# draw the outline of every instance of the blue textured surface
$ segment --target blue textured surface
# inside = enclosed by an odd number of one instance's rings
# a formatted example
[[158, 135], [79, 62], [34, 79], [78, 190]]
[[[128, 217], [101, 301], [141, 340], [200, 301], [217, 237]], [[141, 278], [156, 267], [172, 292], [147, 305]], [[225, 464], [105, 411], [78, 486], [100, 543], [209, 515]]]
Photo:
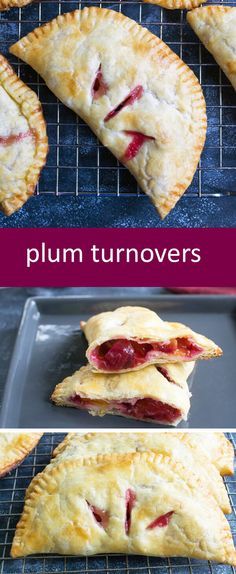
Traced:
[[[0, 480], [0, 574], [24, 574], [28, 573], [39, 574], [52, 574], [56, 573], [63, 574], [70, 574], [74, 573], [81, 574], [234, 574], [233, 567], [208, 562], [183, 558], [160, 559], [152, 557], [113, 555], [104, 555], [84, 558], [55, 556], [28, 557], [24, 559], [12, 560], [9, 556], [11, 544], [16, 526], [22, 511], [25, 491], [34, 475], [42, 470], [45, 465], [49, 463], [51, 452], [62, 439], [64, 435], [59, 433], [47, 433], [41, 440], [37, 448], [20, 467], [3, 479]], [[227, 477], [225, 483], [230, 496], [232, 507], [236, 504], [235, 494], [235, 477]], [[234, 511], [228, 518], [231, 525], [232, 533], [236, 535], [236, 519]], [[236, 434], [230, 434], [235, 446]]]
[[[18, 70], [23, 80], [37, 92], [42, 103], [48, 126], [50, 149], [47, 164], [42, 173], [37, 192], [40, 196], [33, 198], [16, 214], [9, 218], [0, 214], [0, 227], [45, 227], [49, 226], [92, 227], [236, 227], [236, 127], [235, 123], [236, 105], [234, 91], [208, 52], [199, 43], [181, 11], [165, 11], [157, 6], [126, 0], [114, 3], [104, 0], [99, 3], [44, 0], [40, 3], [33, 3], [20, 11], [16, 9], [0, 14], [0, 49]], [[193, 70], [201, 81], [207, 103], [208, 125], [207, 142], [202, 155], [200, 168], [195, 175], [192, 183], [184, 197], [163, 224], [148, 199], [138, 190], [136, 182], [129, 173], [97, 140], [88, 127], [56, 99], [32, 69], [8, 54], [9, 46], [41, 23], [50, 20], [58, 14], [91, 4], [113, 8], [140, 22], [162, 38]]]

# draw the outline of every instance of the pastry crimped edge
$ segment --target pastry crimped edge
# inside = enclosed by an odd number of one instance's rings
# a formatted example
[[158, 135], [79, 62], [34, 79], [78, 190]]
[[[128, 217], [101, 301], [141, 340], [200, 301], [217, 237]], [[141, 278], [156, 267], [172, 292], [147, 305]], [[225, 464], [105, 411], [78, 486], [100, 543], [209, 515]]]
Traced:
[[[198, 37], [205, 47], [212, 55], [215, 60], [224, 73], [227, 77], [231, 83], [234, 89], [236, 90], [236, 55], [234, 56], [235, 64], [235, 68], [234, 72], [230, 72], [227, 68], [224, 62], [220, 62], [220, 60], [214, 50], [210, 49], [208, 43], [205, 43], [198, 34], [198, 33], [195, 29], [195, 20], [198, 21], [198, 16], [200, 16], [199, 21], [204, 23], [206, 27], [210, 27], [213, 31], [215, 28], [217, 32], [216, 21], [217, 17], [221, 18], [223, 14], [229, 13], [233, 10], [236, 14], [236, 6], [228, 6], [221, 4], [223, 5], [210, 5], [199, 7], [187, 13], [187, 20], [190, 25]], [[206, 21], [207, 17], [212, 19], [211, 25]], [[224, 42], [224, 38], [222, 38], [222, 42]], [[229, 47], [234, 51], [234, 48]], [[202, 14], [204, 18], [201, 17]]]
[[153, 4], [158, 5], [166, 9], [171, 9], [169, 10], [178, 9], [185, 9], [189, 10], [193, 9], [197, 7], [204, 2], [208, 1], [206, 0], [144, 0], [145, 3], [149, 3]]
[[23, 205], [34, 192], [37, 183], [42, 169], [45, 164], [48, 150], [48, 140], [46, 132], [46, 125], [43, 114], [41, 105], [36, 94], [19, 79], [6, 59], [0, 53], [0, 84], [8, 94], [17, 104], [22, 114], [26, 119], [31, 129], [34, 131], [36, 154], [31, 165], [28, 170], [22, 183], [22, 188], [17, 190], [9, 197], [0, 202], [0, 208], [6, 215], [10, 215], [23, 206]]
[[[9, 452], [4, 461], [0, 461], [0, 478], [4, 477], [4, 476], [10, 472], [23, 462], [23, 461], [37, 445], [43, 434], [44, 433], [21, 433], [18, 440], [19, 444], [12, 449], [9, 442], [8, 448]], [[11, 434], [17, 437], [19, 433], [2, 433], [5, 434]]]
[[2, 11], [9, 10], [9, 9], [14, 7], [19, 8], [29, 4], [33, 1], [31, 0], [0, 0], [0, 12]]
[[[212, 435], [211, 434], [217, 435], [217, 451], [218, 455], [216, 456], [214, 450], [210, 453], [208, 455], [211, 461], [215, 466], [222, 476], [234, 474], [234, 448], [230, 440], [226, 438], [223, 432], [216, 432], [212, 431], [212, 432], [206, 434]], [[208, 452], [202, 446], [200, 441], [203, 435], [200, 433], [195, 432], [187, 433], [183, 434], [183, 439], [187, 444], [191, 443], [191, 436], [199, 437], [199, 447], [204, 453]]]
[[[43, 553], [45, 549], [33, 548], [24, 551], [25, 541], [28, 542], [30, 537], [31, 525], [31, 515], [34, 515], [34, 501], [37, 508], [37, 500], [42, 492], [53, 489], [53, 480], [57, 480], [63, 472], [73, 468], [74, 474], [79, 465], [89, 467], [105, 464], [109, 470], [109, 462], [112, 468], [116, 464], [126, 463], [133, 463], [140, 462], [144, 464], [156, 464], [154, 463], [166, 464], [169, 469], [183, 481], [183, 477], [187, 477], [186, 488], [195, 487], [201, 492], [205, 499], [210, 512], [211, 510], [216, 513], [221, 524], [221, 551], [223, 550], [220, 562], [229, 564], [236, 565], [236, 551], [233, 546], [233, 542], [229, 525], [224, 515], [209, 492], [194, 473], [190, 472], [188, 478], [184, 467], [179, 463], [175, 463], [170, 457], [146, 452], [120, 455], [100, 455], [86, 459], [82, 459], [74, 461], [69, 460], [56, 465], [52, 465], [34, 478], [27, 489], [26, 494], [24, 509], [20, 519], [17, 525], [11, 549], [11, 558], [17, 558], [36, 553]], [[187, 554], [189, 556], [196, 557], [196, 553]], [[153, 556], [158, 555], [153, 552]], [[145, 555], [147, 553], [141, 552]]]
[[[50, 35], [51, 30], [65, 27], [79, 15], [80, 18], [86, 19], [110, 18], [111, 25], [119, 21], [125, 28], [129, 30], [130, 34], [134, 33], [136, 37], [145, 41], [149, 44], [150, 54], [154, 57], [155, 53], [164, 60], [166, 59], [168, 66], [174, 62], [179, 70], [179, 77], [186, 86], [187, 84], [194, 98], [194, 105], [193, 103], [195, 117], [191, 124], [198, 127], [198, 135], [195, 139], [195, 144], [191, 150], [188, 173], [183, 176], [182, 181], [177, 182], [167, 195], [158, 193], [158, 197], [151, 196], [151, 190], [146, 189], [143, 178], [139, 175], [138, 179], [132, 165], [128, 165], [128, 170], [133, 174], [144, 191], [155, 206], [161, 218], [165, 218], [189, 186], [194, 176], [206, 138], [207, 119], [206, 112], [206, 104], [200, 84], [197, 78], [193, 72], [163, 41], [148, 30], [128, 17], [119, 12], [108, 9], [92, 6], [94, 7], [78, 10], [60, 15], [56, 18], [31, 32], [10, 47], [10, 52], [16, 56], [24, 60], [24, 51], [30, 43], [34, 44], [34, 39], [40, 40], [40, 36]], [[165, 201], [159, 202], [162, 195]], [[86, 118], [79, 116], [86, 121]], [[93, 130], [93, 125], [89, 127]]]
[[[90, 458], [100, 454], [109, 454], [125, 452], [125, 453], [138, 452], [152, 452], [170, 456], [168, 449], [168, 441], [169, 437], [179, 441], [183, 444], [185, 450], [189, 451], [193, 457], [199, 463], [201, 470], [203, 467], [205, 475], [211, 484], [212, 494], [218, 503], [224, 513], [228, 514], [232, 510], [228, 494], [222, 478], [218, 470], [201, 449], [197, 445], [193, 445], [185, 442], [184, 438], [187, 433], [172, 432], [168, 433], [164, 431], [160, 433], [132, 432], [123, 433], [126, 441], [124, 450], [116, 450], [117, 438], [117, 433], [112, 433], [108, 431], [104, 433], [93, 432], [85, 433], [81, 433], [74, 432], [68, 433], [62, 442], [54, 449], [50, 463], [57, 464], [68, 458]], [[90, 444], [90, 438], [93, 442], [93, 437], [99, 438], [99, 450], [97, 450], [97, 444], [94, 452], [86, 454], [86, 441]], [[166, 440], [167, 450], [163, 450], [163, 446], [157, 442], [156, 444], [148, 442], [149, 437], [153, 436], [158, 439], [162, 435]], [[112, 444], [113, 450], [104, 452], [104, 441], [107, 442], [107, 435], [114, 436], [114, 440]], [[133, 440], [133, 437], [137, 438], [138, 446], [131, 446], [129, 440], [130, 436]], [[80, 441], [85, 447], [82, 452], [78, 449]], [[142, 437], [146, 438], [147, 442], [142, 443]], [[214, 489], [212, 489], [212, 484], [214, 484]]]

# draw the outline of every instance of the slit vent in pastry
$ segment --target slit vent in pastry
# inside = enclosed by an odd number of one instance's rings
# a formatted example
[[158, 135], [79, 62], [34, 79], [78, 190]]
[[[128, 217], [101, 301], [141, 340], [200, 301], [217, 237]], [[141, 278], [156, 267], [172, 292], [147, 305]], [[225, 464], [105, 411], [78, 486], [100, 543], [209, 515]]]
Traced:
[[40, 172], [46, 161], [48, 146], [45, 123], [40, 103], [35, 93], [22, 82], [13, 71], [5, 58], [0, 53], [0, 208], [6, 215], [10, 215], [21, 207], [33, 193], [39, 178]]
[[210, 5], [204, 7], [198, 8], [192, 11], [187, 14], [187, 20], [206, 48], [212, 55], [232, 84], [236, 91], [236, 7], [225, 6], [221, 5]]
[[51, 398], [58, 405], [75, 407], [88, 410], [90, 414], [102, 416], [106, 414], [115, 414], [144, 421], [175, 426], [182, 420], [186, 420], [190, 406], [190, 395], [187, 383], [187, 378], [194, 366], [194, 362], [186, 364], [178, 364], [158, 366], [151, 365], [143, 369], [141, 373], [136, 371], [119, 374], [112, 374], [94, 373], [89, 365], [75, 372], [71, 377], [67, 377], [63, 382], [57, 385]]
[[127, 167], [137, 180], [140, 186], [153, 202], [162, 218], [167, 215], [190, 184], [196, 169], [206, 136], [206, 119], [205, 102], [199, 82], [187, 65], [158, 38], [132, 20], [120, 13], [107, 9], [92, 7], [61, 15], [44, 26], [35, 30], [12, 46], [10, 51], [33, 67], [44, 79], [47, 85], [58, 98], [82, 118], [106, 147]]
[[197, 359], [206, 359], [221, 355], [222, 351], [214, 342], [195, 332], [183, 324], [164, 321], [154, 312], [141, 307], [123, 307], [111, 312], [101, 313], [90, 318], [86, 323], [82, 322], [81, 327], [88, 341], [89, 346], [86, 355], [94, 370], [101, 372], [122, 372], [141, 369], [148, 364], [193, 361]]
[[[166, 455], [146, 453], [99, 455], [91, 459], [69, 460], [48, 467], [32, 481], [27, 491], [25, 505], [22, 516], [17, 526], [11, 552], [12, 557], [16, 558], [37, 553], [49, 553], [77, 555], [92, 555], [102, 553], [120, 553], [156, 556], [185, 556], [193, 558], [211, 560], [236, 565], [236, 554], [228, 522], [211, 494], [192, 472]], [[97, 520], [97, 512], [107, 517], [104, 525]]]

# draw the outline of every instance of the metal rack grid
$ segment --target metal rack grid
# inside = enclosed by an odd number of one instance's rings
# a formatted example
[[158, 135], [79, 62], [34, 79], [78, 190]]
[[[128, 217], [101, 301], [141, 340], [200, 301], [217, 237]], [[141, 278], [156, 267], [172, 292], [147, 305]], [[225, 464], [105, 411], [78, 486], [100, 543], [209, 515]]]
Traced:
[[[74, 573], [85, 574], [218, 574], [235, 574], [235, 569], [230, 566], [218, 565], [210, 562], [180, 558], [161, 559], [150, 557], [115, 555], [101, 555], [93, 557], [79, 558], [70, 556], [66, 557], [50, 555], [39, 557], [31, 557], [22, 559], [12, 560], [9, 556], [10, 549], [16, 524], [22, 512], [25, 490], [34, 475], [42, 470], [49, 461], [53, 449], [63, 439], [64, 435], [60, 433], [46, 433], [35, 450], [22, 465], [5, 478], [0, 480], [0, 574], [26, 574], [30, 573], [37, 574], [56, 574], [70, 574]], [[232, 505], [234, 510], [229, 519], [234, 539], [236, 539], [236, 477], [227, 477], [225, 481]], [[228, 435], [236, 448], [236, 433]]]
[[[10, 45], [39, 25], [50, 20], [58, 14], [91, 5], [113, 8], [134, 19], [162, 38], [194, 71], [202, 84], [207, 104], [208, 124], [207, 140], [198, 169], [187, 192], [187, 197], [226, 196], [236, 195], [236, 156], [235, 152], [236, 138], [236, 104], [234, 90], [213, 59], [200, 43], [186, 21], [185, 13], [179, 10], [171, 11], [140, 1], [130, 0], [118, 0], [114, 2], [107, 0], [95, 1], [43, 0], [20, 9], [14, 9], [0, 14], [0, 49], [9, 59], [23, 80], [36, 91], [42, 103], [47, 122], [50, 148], [47, 164], [42, 173], [36, 193], [61, 195], [68, 194], [78, 196], [116, 196], [130, 197], [140, 195], [143, 199], [147, 197], [139, 189], [135, 181], [126, 168], [120, 164], [108, 150], [103, 147], [85, 124], [72, 112], [59, 102], [47, 88], [41, 78], [28, 66], [9, 55], [8, 50]], [[224, 4], [236, 5], [236, 1], [224, 0]]]

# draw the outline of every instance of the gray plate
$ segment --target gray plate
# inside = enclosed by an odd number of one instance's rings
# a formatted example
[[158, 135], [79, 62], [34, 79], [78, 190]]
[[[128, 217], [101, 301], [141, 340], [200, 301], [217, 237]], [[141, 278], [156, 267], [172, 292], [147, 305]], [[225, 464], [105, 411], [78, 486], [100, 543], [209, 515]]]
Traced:
[[79, 328], [80, 320], [85, 320], [93, 314], [113, 309], [122, 305], [142, 305], [154, 310], [165, 320], [178, 321], [185, 323], [195, 330], [215, 340], [224, 350], [223, 358], [199, 362], [194, 372], [191, 390], [193, 394], [188, 426], [192, 428], [236, 428], [236, 297], [214, 296], [175, 296], [169, 295], [136, 297], [109, 297], [97, 296], [96, 298], [74, 297], [32, 298], [27, 301], [21, 323], [6, 385], [1, 413], [0, 426], [4, 428], [119, 428], [154, 428], [153, 424], [141, 423], [117, 416], [93, 417], [86, 412], [74, 409], [57, 407], [51, 404], [49, 398], [55, 386], [66, 376], [71, 374], [85, 362], [86, 342]]

